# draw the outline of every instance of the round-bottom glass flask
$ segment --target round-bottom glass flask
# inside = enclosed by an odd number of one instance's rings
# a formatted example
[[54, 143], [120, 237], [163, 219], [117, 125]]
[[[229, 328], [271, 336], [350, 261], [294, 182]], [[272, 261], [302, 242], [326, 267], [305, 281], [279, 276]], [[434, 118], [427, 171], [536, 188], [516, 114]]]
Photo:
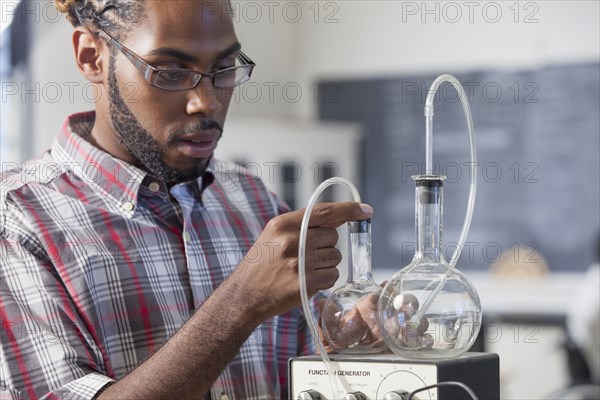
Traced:
[[321, 314], [321, 323], [324, 335], [328, 343], [339, 353], [352, 354], [361, 354], [378, 353], [387, 349], [381, 337], [377, 315], [377, 308], [381, 287], [374, 283], [371, 272], [371, 220], [353, 221], [348, 222], [350, 268], [347, 282], [332, 292], [326, 301]]
[[438, 359], [458, 357], [472, 346], [480, 329], [482, 316], [480, 300], [476, 290], [466, 277], [445, 260], [441, 248], [442, 192], [443, 176], [424, 175], [414, 177], [416, 184], [416, 225], [417, 247], [416, 253], [411, 263], [393, 276], [388, 282], [382, 292], [378, 304], [380, 329], [386, 344], [396, 354], [407, 359]]

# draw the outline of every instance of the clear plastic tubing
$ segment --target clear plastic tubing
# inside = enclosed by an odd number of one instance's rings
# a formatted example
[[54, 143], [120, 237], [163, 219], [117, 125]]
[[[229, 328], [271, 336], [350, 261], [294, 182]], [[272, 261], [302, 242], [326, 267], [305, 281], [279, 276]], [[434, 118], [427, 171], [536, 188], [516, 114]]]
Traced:
[[465, 218], [457, 245], [449, 264], [454, 268], [462, 251], [471, 224], [476, 195], [477, 183], [477, 165], [473, 123], [471, 112], [467, 96], [461, 84], [454, 76], [447, 74], [442, 74], [431, 84], [426, 100], [424, 114], [426, 118], [426, 174], [429, 175], [433, 174], [433, 125], [434, 107], [433, 105], [435, 94], [440, 86], [444, 82], [448, 82], [452, 84], [458, 93], [461, 102], [467, 125], [470, 145], [470, 183], [467, 207]]
[[307, 323], [311, 331], [316, 346], [326, 366], [333, 391], [333, 398], [337, 397], [339, 392], [334, 370], [330, 360], [320, 339], [318, 333], [317, 326], [314, 320], [309, 304], [309, 300], [306, 285], [305, 252], [308, 226], [311, 214], [318, 198], [323, 191], [331, 185], [340, 184], [344, 185], [351, 191], [354, 201], [360, 203], [361, 199], [357, 189], [351, 182], [346, 179], [338, 177], [334, 177], [327, 180], [319, 185], [310, 198], [302, 220], [300, 233], [298, 257], [299, 263], [299, 285], [302, 305]]
[[[429, 89], [424, 112], [426, 119], [426, 174], [433, 174], [433, 123], [434, 109], [433, 105], [435, 93], [443, 82], [449, 82], [454, 86], [459, 95], [467, 123], [470, 146], [470, 175], [471, 179], [469, 191], [467, 208], [465, 218], [457, 246], [449, 263], [454, 268], [462, 251], [471, 224], [476, 194], [477, 182], [477, 166], [473, 122], [468, 99], [460, 82], [453, 75], [445, 74], [439, 76], [432, 84]], [[301, 225], [298, 256], [299, 262], [299, 285], [302, 304], [305, 316], [316, 346], [327, 368], [333, 391], [334, 398], [339, 393], [334, 369], [322, 343], [319, 338], [317, 326], [312, 315], [306, 286], [305, 251], [308, 226], [312, 211], [320, 194], [328, 187], [335, 184], [345, 185], [352, 193], [353, 199], [357, 202], [361, 202], [360, 196], [354, 185], [344, 178], [335, 177], [327, 180], [320, 184], [310, 198]], [[438, 282], [438, 287], [421, 308], [420, 313], [425, 311], [436, 296], [442, 282]]]
[[444, 284], [448, 273], [454, 269], [463, 249], [465, 241], [469, 231], [472, 219], [475, 201], [477, 185], [477, 163], [472, 116], [467, 96], [460, 82], [454, 76], [447, 74], [442, 74], [431, 85], [427, 95], [424, 113], [426, 120], [426, 175], [433, 175], [433, 124], [434, 108], [433, 104], [435, 95], [437, 91], [443, 82], [448, 82], [452, 84], [458, 93], [462, 106], [468, 129], [471, 162], [470, 163], [470, 180], [467, 208], [463, 225], [456, 248], [449, 263], [451, 267], [443, 276], [441, 280], [437, 282], [437, 286], [431, 294], [423, 303], [419, 310], [414, 316], [417, 320], [423, 316], [437, 296]]

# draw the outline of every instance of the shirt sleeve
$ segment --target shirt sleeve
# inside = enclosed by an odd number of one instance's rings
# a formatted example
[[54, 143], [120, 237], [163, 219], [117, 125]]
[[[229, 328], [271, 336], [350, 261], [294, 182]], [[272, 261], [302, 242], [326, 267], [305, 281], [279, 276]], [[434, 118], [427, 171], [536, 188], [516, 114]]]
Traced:
[[27, 246], [19, 241], [0, 236], [0, 399], [92, 399], [101, 389], [114, 380], [108, 376], [102, 354], [81, 315], [80, 310], [74, 303], [53, 265], [35, 253], [35, 245]]

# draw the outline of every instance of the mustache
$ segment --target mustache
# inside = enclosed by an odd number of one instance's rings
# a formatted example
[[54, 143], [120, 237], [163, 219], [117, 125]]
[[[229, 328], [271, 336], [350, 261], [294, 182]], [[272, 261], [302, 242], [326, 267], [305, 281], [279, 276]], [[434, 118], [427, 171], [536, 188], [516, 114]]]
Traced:
[[201, 122], [176, 131], [171, 134], [168, 140], [168, 143], [172, 143], [178, 140], [182, 137], [188, 136], [191, 134], [197, 133], [206, 130], [218, 130], [221, 135], [223, 132], [223, 127], [217, 122], [213, 120], [204, 120]]

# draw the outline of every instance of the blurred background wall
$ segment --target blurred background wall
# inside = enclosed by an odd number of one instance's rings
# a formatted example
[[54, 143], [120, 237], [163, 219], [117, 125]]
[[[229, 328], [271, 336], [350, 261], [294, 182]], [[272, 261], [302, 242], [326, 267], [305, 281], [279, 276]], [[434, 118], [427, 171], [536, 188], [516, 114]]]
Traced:
[[[241, 91], [230, 114], [232, 118], [253, 117], [316, 117], [319, 113], [315, 83], [323, 79], [425, 73], [472, 71], [484, 69], [502, 70], [531, 69], [546, 65], [585, 62], [598, 62], [600, 42], [598, 1], [551, 1], [491, 2], [387, 1], [233, 1], [237, 32], [245, 50], [258, 64], [252, 85]], [[67, 112], [89, 108], [94, 96], [76, 71], [70, 41], [71, 26], [53, 7], [51, 0], [27, 1], [18, 7], [18, 1], [2, 0], [2, 23], [16, 16], [15, 25], [25, 24], [29, 28], [16, 27], [12, 39], [17, 47], [22, 47], [20, 36], [29, 39], [14, 63], [25, 63], [28, 76], [25, 87], [14, 88], [11, 80], [3, 89], [7, 101], [25, 99], [28, 104], [30, 118], [34, 121], [30, 130], [37, 133], [32, 153], [36, 153], [48, 147], [53, 134], [52, 127], [58, 126]]]
[[[594, 244], [600, 228], [600, 134], [598, 123], [600, 116], [600, 1], [356, 1], [232, 1], [237, 32], [245, 52], [258, 64], [251, 81], [236, 91], [218, 156], [239, 161], [259, 171], [266, 183], [296, 207], [303, 207], [311, 191], [329, 175], [345, 176], [357, 183], [366, 201], [375, 205], [374, 237], [375, 273], [382, 281], [410, 260], [414, 187], [407, 174], [424, 159], [422, 106], [428, 85], [440, 73], [453, 73], [468, 86], [482, 165], [494, 168], [481, 170], [479, 198], [470, 238], [472, 255], [464, 253], [460, 264], [479, 288], [488, 326], [482, 341], [501, 355], [503, 399], [542, 398], [571, 382], [562, 346], [568, 305], [588, 266], [594, 261]], [[76, 70], [70, 40], [71, 27], [48, 0], [2, 1], [0, 147], [3, 171], [47, 149], [66, 114], [93, 108], [94, 92]], [[464, 121], [453, 91], [444, 91], [437, 101], [435, 160], [441, 161], [441, 172], [457, 172], [444, 166], [458, 165], [461, 178], [447, 184], [444, 237], [449, 242], [456, 239], [465, 210], [466, 168], [459, 169], [468, 158]], [[335, 189], [328, 199], [344, 199], [343, 191]]]

